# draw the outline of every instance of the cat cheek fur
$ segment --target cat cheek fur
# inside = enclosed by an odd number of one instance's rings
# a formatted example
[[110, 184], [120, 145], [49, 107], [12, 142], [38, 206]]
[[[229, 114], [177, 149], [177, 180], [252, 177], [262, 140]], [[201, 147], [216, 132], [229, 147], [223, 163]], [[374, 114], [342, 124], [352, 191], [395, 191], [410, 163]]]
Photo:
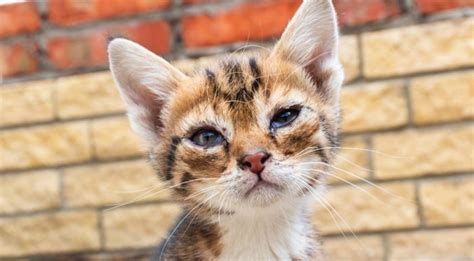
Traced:
[[[325, 170], [322, 166], [331, 163], [338, 138], [339, 92], [343, 77], [343, 73], [337, 57], [338, 34], [336, 17], [330, 0], [304, 0], [274, 49], [269, 52], [250, 54], [235, 54], [188, 77], [164, 60], [136, 44], [123, 39], [113, 40], [108, 47], [111, 70], [127, 109], [132, 128], [137, 134], [150, 152], [150, 159], [160, 176], [175, 188], [177, 198], [186, 199], [185, 212], [170, 236], [159, 248], [157, 259], [176, 260], [181, 259], [216, 260], [321, 259], [321, 251], [308, 220], [309, 196], [321, 192], [322, 186], [317, 182]], [[238, 159], [257, 150], [265, 150], [275, 157], [267, 163], [266, 170], [260, 175], [281, 185], [286, 184], [286, 190], [260, 190], [258, 194], [265, 204], [249, 204], [242, 195], [249, 186], [256, 183], [256, 175], [239, 169], [236, 163]], [[227, 146], [206, 149], [191, 147], [184, 133], [200, 122], [205, 122], [226, 129]], [[268, 123], [272, 110], [292, 102], [310, 107], [312, 112], [304, 112], [293, 126], [271, 133]], [[233, 191], [234, 198], [224, 194], [226, 189]], [[298, 186], [300, 181], [306, 182], [304, 187]], [[311, 153], [298, 156], [307, 150]], [[227, 184], [217, 184], [228, 180]]]

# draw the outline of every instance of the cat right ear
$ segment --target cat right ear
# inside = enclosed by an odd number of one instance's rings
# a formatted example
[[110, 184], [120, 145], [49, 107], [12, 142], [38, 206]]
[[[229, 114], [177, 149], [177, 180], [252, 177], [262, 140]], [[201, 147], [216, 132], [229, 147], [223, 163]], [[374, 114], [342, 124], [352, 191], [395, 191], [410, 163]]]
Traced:
[[129, 119], [132, 129], [140, 138], [147, 148], [151, 148], [158, 144], [159, 140], [159, 133], [163, 125], [161, 118], [161, 113], [165, 104], [176, 88], [179, 82], [186, 77], [185, 75], [166, 61], [138, 44], [128, 40], [122, 39], [114, 39], [109, 44], [108, 49], [110, 68], [122, 98], [126, 104]]
[[275, 47], [272, 53], [273, 56], [290, 61], [301, 66], [312, 80], [321, 95], [327, 101], [333, 104], [338, 104], [339, 91], [343, 78], [343, 71], [338, 59], [338, 33], [336, 13], [332, 4], [331, 0], [304, 0], [294, 16], [289, 23], [280, 40]]

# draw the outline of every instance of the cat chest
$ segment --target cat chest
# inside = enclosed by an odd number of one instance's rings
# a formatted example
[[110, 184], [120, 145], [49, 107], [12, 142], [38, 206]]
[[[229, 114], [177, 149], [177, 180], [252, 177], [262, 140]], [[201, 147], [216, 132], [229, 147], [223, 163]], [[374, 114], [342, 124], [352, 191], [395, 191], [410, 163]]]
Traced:
[[289, 231], [278, 226], [278, 224], [265, 224], [268, 226], [261, 226], [242, 224], [233, 224], [236, 226], [231, 229], [227, 229], [221, 240], [223, 248], [218, 260], [281, 260], [304, 259], [307, 250], [311, 248], [310, 242], [304, 232], [301, 233], [297, 230]]

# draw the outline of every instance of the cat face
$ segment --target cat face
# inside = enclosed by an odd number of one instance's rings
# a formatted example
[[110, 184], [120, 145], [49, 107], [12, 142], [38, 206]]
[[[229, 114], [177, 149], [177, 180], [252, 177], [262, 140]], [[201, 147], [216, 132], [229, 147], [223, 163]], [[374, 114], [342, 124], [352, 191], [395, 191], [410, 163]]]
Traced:
[[122, 39], [113, 40], [109, 47], [111, 69], [120, 91], [127, 105], [132, 128], [140, 137], [150, 152], [150, 157], [160, 175], [174, 187], [178, 195], [197, 206], [204, 206], [211, 210], [234, 212], [242, 208], [264, 208], [280, 202], [291, 202], [314, 192], [321, 184], [337, 143], [338, 111], [338, 96], [342, 78], [342, 71], [337, 60], [337, 32], [334, 12], [330, 1], [304, 1], [274, 50], [251, 54], [234, 54], [210, 67], [203, 68], [190, 76], [185, 75], [160, 58], [136, 44]]

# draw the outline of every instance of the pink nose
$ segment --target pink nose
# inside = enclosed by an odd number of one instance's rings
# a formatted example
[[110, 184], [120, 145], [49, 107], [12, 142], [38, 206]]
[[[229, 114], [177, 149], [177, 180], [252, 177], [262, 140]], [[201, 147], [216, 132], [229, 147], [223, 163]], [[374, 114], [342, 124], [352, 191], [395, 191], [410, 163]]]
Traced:
[[268, 153], [260, 151], [260, 152], [245, 156], [242, 161], [243, 169], [248, 169], [252, 172], [256, 174], [260, 174], [263, 170], [265, 167], [265, 162], [271, 157]]

